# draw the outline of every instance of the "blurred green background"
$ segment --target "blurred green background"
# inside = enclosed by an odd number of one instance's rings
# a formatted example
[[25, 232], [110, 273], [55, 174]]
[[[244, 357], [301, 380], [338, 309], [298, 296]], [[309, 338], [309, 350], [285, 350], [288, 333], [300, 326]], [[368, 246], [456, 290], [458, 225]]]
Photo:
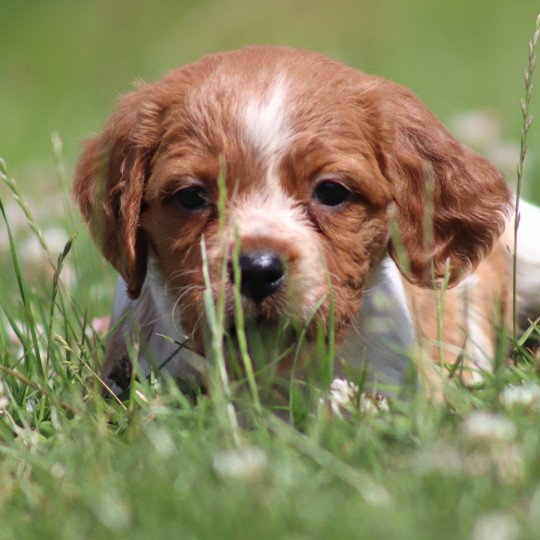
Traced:
[[[540, 5], [537, 0], [407, 0], [277, 0], [261, 2], [242, 0], [95, 0], [87, 3], [68, 0], [0, 0], [0, 154], [25, 190], [45, 185], [54, 168], [50, 141], [51, 131], [59, 132], [64, 144], [69, 177], [82, 139], [101, 128], [118, 95], [130, 89], [131, 80], [154, 80], [172, 68], [194, 60], [206, 53], [256, 43], [281, 44], [316, 49], [366, 71], [388, 77], [412, 88], [442, 120], [451, 124], [457, 115], [471, 111], [488, 111], [492, 122], [481, 125], [500, 140], [519, 141], [520, 121], [519, 100], [523, 93], [523, 74], [527, 60], [527, 46]], [[530, 140], [531, 160], [527, 166], [529, 196], [540, 200], [540, 189], [534, 189], [532, 179], [540, 175], [540, 170], [533, 160], [540, 143], [540, 126], [532, 126]], [[540, 96], [533, 96], [532, 112], [539, 110]], [[465, 130], [473, 128], [465, 120]]]

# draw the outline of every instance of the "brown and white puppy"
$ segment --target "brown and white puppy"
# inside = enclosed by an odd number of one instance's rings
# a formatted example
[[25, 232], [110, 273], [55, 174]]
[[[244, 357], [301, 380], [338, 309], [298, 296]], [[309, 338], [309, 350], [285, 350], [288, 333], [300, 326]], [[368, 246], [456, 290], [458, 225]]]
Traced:
[[[441, 337], [451, 360], [465, 347], [465, 364], [485, 368], [494, 346], [492, 321], [496, 305], [506, 302], [510, 280], [506, 247], [498, 239], [506, 226], [513, 199], [500, 174], [490, 163], [458, 142], [408, 88], [361, 72], [312, 51], [260, 46], [205, 57], [196, 63], [174, 70], [157, 83], [145, 84], [121, 100], [102, 133], [88, 141], [76, 170], [73, 193], [100, 249], [120, 274], [112, 322], [122, 321], [110, 338], [103, 372], [110, 383], [122, 387], [128, 379], [127, 349], [137, 331], [144, 337], [138, 356], [143, 369], [166, 362], [169, 373], [192, 382], [202, 366], [201, 357], [174, 344], [189, 340], [190, 349], [203, 354], [206, 323], [203, 298], [204, 285], [200, 241], [204, 234], [210, 275], [217, 297], [222, 269], [238, 235], [241, 248], [242, 300], [246, 318], [272, 342], [272, 329], [285, 325], [308, 326], [306, 347], [315, 339], [316, 328], [325, 328], [333, 310], [339, 370], [358, 370], [366, 363], [372, 379], [401, 385], [418, 335], [432, 340], [436, 357]], [[432, 278], [443, 278], [447, 268], [450, 287], [466, 280], [447, 293], [444, 334], [439, 337]], [[220, 233], [217, 208], [219, 193], [217, 179], [223, 169], [228, 190], [227, 225]], [[225, 304], [229, 328], [233, 328], [232, 271]]]

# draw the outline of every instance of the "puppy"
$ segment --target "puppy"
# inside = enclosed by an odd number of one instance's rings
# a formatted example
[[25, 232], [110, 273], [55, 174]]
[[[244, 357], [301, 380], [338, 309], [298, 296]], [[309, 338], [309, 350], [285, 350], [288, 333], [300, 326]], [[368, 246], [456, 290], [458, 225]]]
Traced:
[[[506, 240], [498, 239], [508, 229], [513, 199], [499, 172], [487, 161], [457, 141], [410, 90], [384, 79], [368, 75], [314, 52], [280, 47], [257, 46], [220, 54], [209, 55], [123, 97], [102, 132], [87, 142], [76, 170], [73, 192], [98, 248], [121, 275], [114, 303], [113, 325], [102, 374], [115, 392], [127, 387], [131, 376], [130, 349], [138, 341], [138, 361], [144, 374], [154, 365], [191, 385], [201, 384], [208, 327], [204, 304], [203, 254], [206, 258], [214, 300], [224, 293], [226, 329], [235, 343], [235, 325], [231, 253], [238, 242], [242, 303], [250, 352], [258, 341], [281, 373], [290, 370], [298, 343], [298, 328], [305, 332], [301, 345], [303, 361], [311, 355], [319, 333], [336, 336], [336, 373], [355, 375], [366, 368], [371, 384], [402, 385], [418, 352], [416, 343], [426, 343], [431, 366], [461, 360], [464, 376], [474, 382], [479, 370], [488, 369], [495, 342], [494, 319], [499, 326], [507, 324], [511, 269]], [[225, 226], [220, 226], [218, 209], [220, 175], [224, 176], [227, 194]], [[445, 292], [435, 284], [446, 281], [445, 313], [437, 316], [436, 299]]]

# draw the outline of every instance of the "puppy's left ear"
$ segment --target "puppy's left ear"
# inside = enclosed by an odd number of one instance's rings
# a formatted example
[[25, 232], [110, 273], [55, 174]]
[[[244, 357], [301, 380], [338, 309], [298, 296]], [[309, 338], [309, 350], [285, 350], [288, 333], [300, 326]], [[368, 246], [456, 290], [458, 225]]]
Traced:
[[[383, 174], [392, 184], [398, 229], [409, 260], [409, 272], [404, 276], [411, 282], [424, 287], [432, 287], [432, 266], [436, 278], [444, 277], [447, 260], [450, 268], [450, 285], [455, 284], [467, 273], [475, 269], [477, 265], [490, 251], [495, 241], [504, 229], [507, 215], [511, 207], [511, 195], [500, 173], [487, 161], [457, 141], [412, 92], [394, 83], [379, 80], [379, 109], [382, 113], [383, 143], [380, 147], [382, 153], [381, 166]], [[396, 247], [391, 241], [389, 247], [390, 255], [397, 261]]]
[[151, 86], [147, 85], [121, 99], [119, 105], [109, 119], [104, 130], [86, 143], [76, 170], [72, 192], [90, 229], [93, 238], [105, 257], [123, 277], [128, 287], [128, 293], [131, 298], [138, 297], [145, 279], [147, 264], [147, 244], [139, 223], [150, 160], [158, 140], [159, 113], [151, 98]]

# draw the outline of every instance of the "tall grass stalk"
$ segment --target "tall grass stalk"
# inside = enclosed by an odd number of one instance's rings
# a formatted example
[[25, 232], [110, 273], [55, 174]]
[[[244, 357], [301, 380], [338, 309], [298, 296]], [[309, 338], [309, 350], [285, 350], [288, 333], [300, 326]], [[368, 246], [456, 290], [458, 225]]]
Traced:
[[532, 118], [529, 114], [529, 105], [533, 91], [533, 85], [532, 80], [536, 64], [536, 56], [535, 52], [540, 34], [540, 12], [536, 20], [535, 30], [531, 39], [528, 45], [528, 64], [524, 74], [525, 88], [525, 95], [520, 102], [520, 106], [522, 117], [522, 121], [520, 143], [520, 154], [517, 169], [516, 196], [515, 201], [514, 230], [514, 243], [512, 252], [513, 268], [512, 297], [512, 310], [513, 340], [514, 344], [517, 343], [518, 336], [517, 305], [517, 262], [518, 232], [521, 215], [519, 209], [524, 165], [527, 152], [527, 137], [529, 129], [532, 123]]
[[51, 296], [48, 322], [47, 337], [47, 347], [45, 365], [45, 372], [48, 374], [51, 355], [51, 350], [52, 338], [54, 323], [54, 314], [57, 300], [57, 296], [59, 292], [60, 278], [61, 273], [64, 261], [71, 250], [73, 239], [70, 239], [66, 244], [62, 252], [58, 257], [58, 261], [56, 267], [53, 277], [52, 291]]
[[326, 330], [327, 332], [327, 346], [323, 360], [325, 364], [323, 367], [323, 387], [324, 391], [327, 391], [331, 383], [334, 376], [335, 366], [335, 355], [336, 351], [335, 334], [335, 320], [334, 297], [334, 293], [332, 285], [330, 273], [325, 264], [325, 269], [327, 277], [327, 282], [328, 292], [327, 296], [328, 302], [328, 321]]
[[[224, 349], [224, 329], [226, 290], [226, 285], [228, 277], [228, 247], [227, 242], [223, 242], [223, 260], [216, 298], [215, 299], [210, 276], [206, 244], [203, 236], [200, 243], [202, 258], [202, 267], [205, 286], [204, 295], [204, 302], [208, 328], [211, 334], [212, 371], [217, 369], [218, 381], [213, 380], [213, 386], [212, 391], [218, 414], [223, 418], [223, 426], [227, 428], [235, 446], [240, 448], [241, 444], [240, 430], [233, 402], [233, 397], [226, 365]], [[218, 206], [218, 236], [223, 239], [226, 229], [226, 215], [227, 193], [225, 182], [225, 167], [222, 159], [218, 179], [219, 193]]]
[[[43, 380], [46, 378], [39, 348], [39, 342], [40, 338], [38, 335], [37, 326], [29, 295], [28, 287], [25, 278], [20, 258], [17, 250], [16, 245], [2, 200], [0, 198], [0, 212], [5, 223], [9, 241], [10, 251], [12, 261], [14, 269], [25, 316], [27, 322], [26, 326], [30, 332], [32, 343], [32, 349], [34, 350], [37, 362], [37, 368]], [[10, 323], [13, 329], [18, 325]]]
[[297, 342], [294, 353], [288, 385], [289, 387], [289, 419], [292, 426], [294, 423], [294, 409], [295, 387], [298, 364], [308, 329], [327, 297], [326, 295], [323, 295], [315, 305], [297, 337]]
[[324, 469], [329, 471], [343, 482], [351, 487], [367, 502], [371, 504], [386, 506], [391, 503], [391, 498], [387, 490], [375, 482], [370, 475], [357, 470], [319, 446], [311, 439], [273, 415], [265, 415], [265, 422], [267, 427], [288, 444], [295, 448], [315, 462]]
[[233, 397], [227, 372], [223, 347], [224, 329], [223, 320], [224, 306], [223, 308], [224, 291], [220, 291], [217, 298], [218, 306], [214, 305], [214, 296], [209, 271], [207, 252], [205, 241], [203, 236], [201, 240], [202, 265], [205, 286], [204, 295], [204, 301], [207, 324], [211, 334], [212, 371], [217, 369], [218, 380], [212, 380], [213, 384], [211, 389], [218, 415], [222, 417], [222, 425], [229, 433], [235, 446], [240, 448], [241, 442], [239, 425], [233, 403]]
[[241, 288], [240, 252], [241, 247], [239, 233], [235, 228], [235, 239], [232, 257], [232, 264], [234, 277], [233, 290], [235, 309], [235, 321], [237, 338], [240, 356], [242, 361], [256, 411], [261, 413], [261, 404], [257, 384], [254, 373], [253, 366], [248, 350], [247, 339], [246, 337], [244, 313], [242, 305]]

